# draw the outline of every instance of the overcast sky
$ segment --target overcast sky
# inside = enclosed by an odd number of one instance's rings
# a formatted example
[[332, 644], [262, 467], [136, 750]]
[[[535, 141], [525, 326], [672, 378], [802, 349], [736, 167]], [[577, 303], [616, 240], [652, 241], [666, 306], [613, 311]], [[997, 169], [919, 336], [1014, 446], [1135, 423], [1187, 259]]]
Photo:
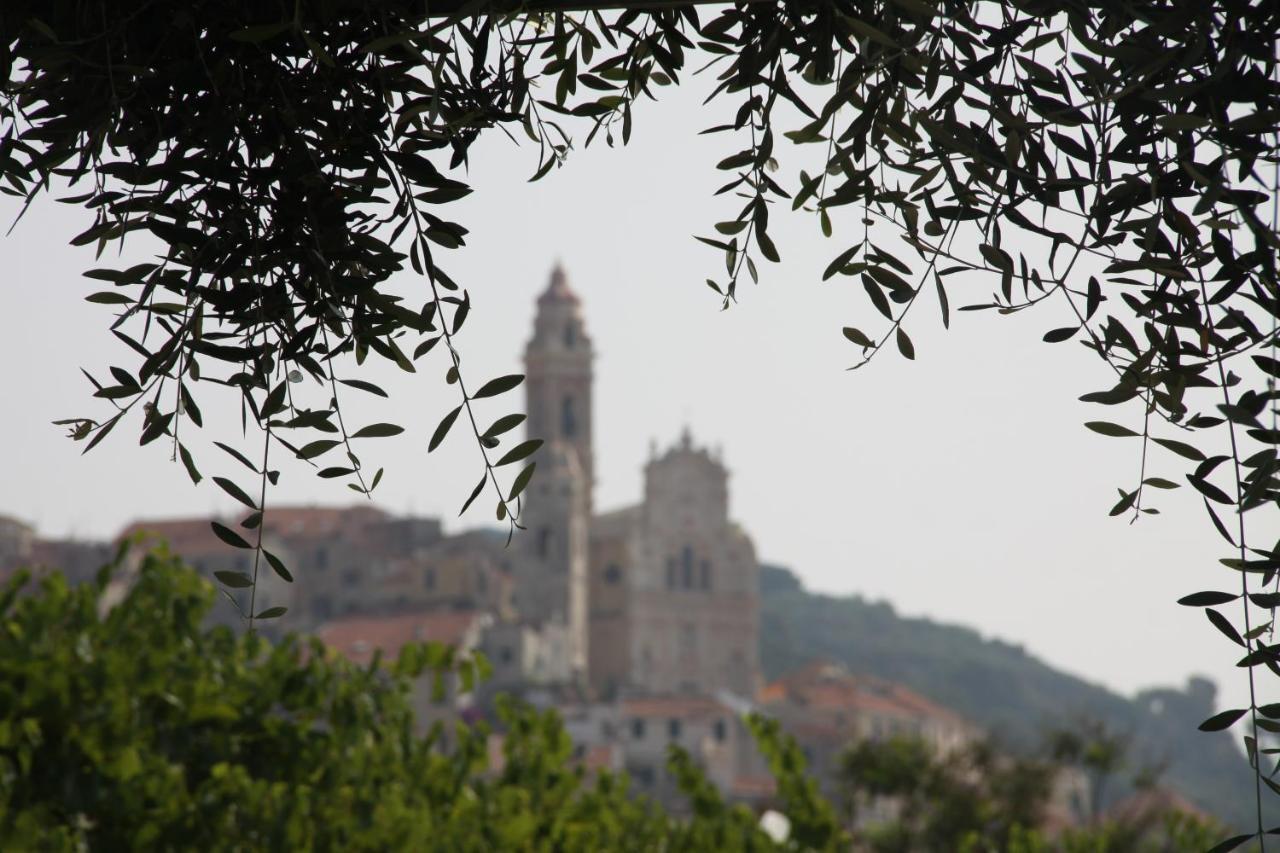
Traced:
[[[1044, 345], [1040, 335], [1067, 322], [1055, 301], [1015, 317], [964, 312], [944, 332], [933, 299], [917, 307], [907, 325], [918, 351], [915, 363], [888, 351], [863, 371], [845, 372], [858, 353], [841, 335], [842, 325], [876, 328], [875, 313], [855, 279], [821, 282], [824, 266], [847, 244], [823, 238], [814, 217], [775, 210], [770, 231], [784, 256], [725, 313], [703, 279], [723, 272], [721, 256], [691, 238], [731, 215], [737, 203], [713, 197], [728, 139], [696, 135], [711, 120], [689, 93], [641, 109], [629, 148], [575, 151], [566, 167], [531, 185], [535, 151], [494, 135], [474, 149], [470, 175], [478, 191], [454, 212], [471, 231], [467, 246], [444, 262], [453, 277], [471, 288], [474, 310], [459, 340], [470, 385], [519, 368], [536, 298], [556, 258], [563, 259], [596, 345], [595, 434], [598, 508], [607, 509], [636, 502], [651, 439], [669, 445], [687, 423], [698, 443], [722, 447], [731, 478], [731, 511], [752, 535], [762, 559], [791, 566], [812, 589], [887, 600], [902, 612], [965, 625], [1024, 647], [1051, 664], [1125, 693], [1203, 673], [1220, 683], [1222, 702], [1248, 695], [1231, 647], [1195, 612], [1173, 603], [1188, 592], [1239, 582], [1216, 562], [1221, 548], [1197, 501], [1187, 489], [1158, 495], [1162, 513], [1137, 523], [1106, 517], [1119, 485], [1131, 488], [1138, 472], [1137, 444], [1099, 437], [1080, 424], [1104, 417], [1135, 425], [1141, 412], [1115, 413], [1077, 402], [1078, 395], [1107, 386], [1105, 367], [1076, 343]], [[67, 240], [88, 225], [83, 211], [45, 199], [0, 244], [0, 358], [6, 381], [0, 443], [10, 454], [0, 474], [0, 512], [31, 521], [45, 534], [107, 537], [135, 518], [229, 511], [231, 504], [207, 479], [195, 488], [161, 443], [138, 448], [136, 422], [120, 429], [86, 457], [50, 420], [103, 413], [78, 369], [137, 364], [107, 330], [111, 309], [81, 301], [101, 285], [79, 277], [94, 264], [91, 251], [67, 248]], [[481, 502], [461, 521], [455, 514], [479, 473], [475, 448], [461, 429], [428, 458], [425, 445], [440, 416], [456, 404], [439, 350], [411, 377], [380, 364], [364, 375], [392, 389], [392, 401], [345, 400], [355, 421], [390, 420], [407, 426], [404, 436], [365, 443], [365, 462], [389, 468], [376, 499], [389, 510], [443, 516], [455, 529], [492, 520], [492, 502]], [[272, 501], [343, 504], [355, 497], [342, 486], [288, 467]], [[234, 462], [194, 440], [206, 474], [234, 473]], [[1179, 460], [1159, 453], [1147, 473], [1182, 480]], [[991, 286], [952, 292], [953, 306], [987, 299]], [[789, 179], [806, 162], [785, 150], [779, 158]], [[490, 409], [505, 415], [523, 396], [507, 395]], [[423, 286], [409, 272], [398, 282], [407, 292]], [[17, 208], [7, 199], [0, 206], [6, 226]], [[127, 258], [147, 258], [140, 244]]]

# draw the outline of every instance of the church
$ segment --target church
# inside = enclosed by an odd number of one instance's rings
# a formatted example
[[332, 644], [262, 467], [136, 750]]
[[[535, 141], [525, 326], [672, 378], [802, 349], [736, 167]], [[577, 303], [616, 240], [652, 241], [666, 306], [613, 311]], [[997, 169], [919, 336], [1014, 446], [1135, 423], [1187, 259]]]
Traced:
[[513, 605], [520, 619], [535, 625], [561, 623], [567, 632], [574, 676], [585, 680], [602, 698], [632, 692], [653, 694], [729, 692], [746, 698], [754, 695], [758, 686], [758, 564], [750, 537], [729, 518], [728, 469], [711, 451], [695, 446], [687, 430], [675, 445], [660, 454], [652, 453], [644, 472], [644, 493], [638, 505], [597, 513], [594, 504], [594, 461], [592, 403], [594, 343], [584, 323], [581, 302], [558, 265], [537, 302], [533, 333], [525, 352], [528, 436], [546, 440], [522, 520], [528, 530], [512, 543], [520, 551], [513, 563]]

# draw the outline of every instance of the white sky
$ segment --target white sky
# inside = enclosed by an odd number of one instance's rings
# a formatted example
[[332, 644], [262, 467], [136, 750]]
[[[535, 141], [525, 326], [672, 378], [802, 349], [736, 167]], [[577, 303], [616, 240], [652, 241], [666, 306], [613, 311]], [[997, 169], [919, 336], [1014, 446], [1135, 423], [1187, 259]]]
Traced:
[[[824, 240], [814, 217], [774, 210], [771, 232], [784, 257], [781, 265], [762, 264], [762, 285], [744, 284], [738, 306], [721, 313], [718, 298], [703, 283], [723, 272], [722, 257], [691, 238], [732, 215], [736, 200], [712, 198], [725, 177], [713, 165], [731, 151], [727, 137], [697, 137], [712, 121], [689, 93], [643, 107], [631, 146], [613, 151], [598, 143], [544, 180], [526, 184], [536, 165], [532, 147], [515, 148], [496, 133], [472, 152], [475, 192], [452, 215], [472, 230], [467, 247], [445, 259], [452, 276], [470, 287], [475, 308], [459, 340], [472, 388], [489, 377], [518, 370], [537, 295], [554, 260], [563, 259], [597, 347], [595, 398], [597, 502], [604, 509], [636, 501], [651, 438], [671, 443], [687, 422], [699, 442], [722, 446], [731, 473], [731, 510], [753, 536], [762, 559], [792, 566], [812, 589], [886, 599], [903, 613], [963, 624], [1027, 648], [1045, 661], [1125, 693], [1154, 684], [1180, 684], [1193, 672], [1212, 676], [1222, 688], [1221, 702], [1248, 695], [1235, 652], [1197, 613], [1173, 602], [1198, 589], [1235, 587], [1239, 577], [1216, 564], [1224, 554], [1190, 488], [1158, 495], [1163, 513], [1133, 525], [1106, 516], [1120, 486], [1137, 480], [1138, 445], [1089, 433], [1081, 422], [1108, 418], [1132, 425], [1141, 417], [1077, 402], [1078, 395], [1108, 386], [1105, 367], [1075, 343], [1046, 345], [1039, 336], [1067, 323], [1059, 303], [1009, 318], [954, 310], [988, 298], [992, 287], [953, 290], [951, 332], [944, 332], [931, 296], [907, 323], [918, 353], [914, 364], [888, 351], [867, 369], [846, 373], [859, 351], [841, 335], [842, 325], [878, 328], [877, 316], [854, 278], [826, 282], [820, 276], [829, 260], [861, 232], [852, 213]], [[194, 443], [207, 479], [195, 488], [161, 443], [137, 447], [138, 421], [122, 427], [86, 457], [50, 420], [102, 413], [78, 367], [100, 373], [111, 363], [136, 368], [134, 357], [106, 331], [111, 309], [80, 300], [103, 287], [78, 276], [98, 263], [66, 241], [88, 225], [83, 211], [42, 199], [0, 246], [0, 364], [3, 364], [5, 416], [0, 418], [0, 445], [11, 450], [0, 476], [0, 512], [32, 521], [44, 534], [107, 537], [134, 518], [213, 513], [233, 508], [207, 475], [236, 473], [235, 464], [206, 443]], [[396, 512], [442, 515], [454, 525], [492, 520], [492, 500], [480, 501], [461, 523], [455, 513], [479, 474], [475, 450], [462, 429], [429, 457], [424, 452], [438, 418], [456, 404], [438, 349], [413, 377], [379, 364], [366, 378], [385, 382], [393, 400], [362, 405], [372, 398], [354, 392], [344, 401], [357, 424], [380, 419], [402, 423], [408, 432], [365, 444], [365, 464], [386, 464], [378, 502]], [[344, 504], [357, 497], [340, 484], [289, 466], [272, 500]], [[1147, 473], [1182, 481], [1180, 460], [1160, 452]], [[813, 161], [781, 151], [782, 174], [789, 179]], [[522, 393], [490, 406], [494, 417], [521, 406]], [[409, 291], [422, 286], [410, 272], [400, 278]], [[6, 226], [17, 207], [0, 201]]]

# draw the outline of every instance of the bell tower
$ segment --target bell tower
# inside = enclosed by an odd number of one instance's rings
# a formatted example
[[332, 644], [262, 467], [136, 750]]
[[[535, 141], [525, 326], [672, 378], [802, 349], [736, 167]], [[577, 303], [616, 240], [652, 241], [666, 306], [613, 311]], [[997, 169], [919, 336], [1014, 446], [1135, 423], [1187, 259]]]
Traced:
[[548, 286], [538, 298], [533, 335], [525, 350], [527, 426], [527, 436], [571, 447], [576, 451], [578, 465], [585, 481], [587, 511], [591, 512], [594, 481], [592, 430], [592, 378], [593, 346], [582, 319], [580, 299], [570, 287], [563, 267], [558, 262], [551, 274]]

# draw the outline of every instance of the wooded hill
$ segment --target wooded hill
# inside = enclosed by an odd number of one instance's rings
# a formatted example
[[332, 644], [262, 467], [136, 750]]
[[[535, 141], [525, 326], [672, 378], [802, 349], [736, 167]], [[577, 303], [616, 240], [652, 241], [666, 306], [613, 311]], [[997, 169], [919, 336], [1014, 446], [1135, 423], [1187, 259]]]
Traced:
[[1215, 711], [1215, 685], [1206, 679], [1192, 678], [1184, 689], [1149, 689], [1130, 699], [1053, 668], [1012, 644], [984, 638], [974, 629], [898, 615], [889, 604], [851, 596], [837, 597], [809, 592], [789, 569], [764, 565], [761, 574], [761, 663], [769, 679], [818, 658], [845, 664], [853, 673], [867, 673], [898, 681], [985, 727], [993, 736], [1017, 749], [1035, 749], [1048, 728], [1085, 717], [1104, 721], [1110, 730], [1133, 735], [1134, 771], [1143, 765], [1168, 764], [1162, 781], [1233, 826], [1249, 826], [1254, 806], [1252, 779], [1245, 756], [1231, 733], [1201, 733], [1195, 728]]

